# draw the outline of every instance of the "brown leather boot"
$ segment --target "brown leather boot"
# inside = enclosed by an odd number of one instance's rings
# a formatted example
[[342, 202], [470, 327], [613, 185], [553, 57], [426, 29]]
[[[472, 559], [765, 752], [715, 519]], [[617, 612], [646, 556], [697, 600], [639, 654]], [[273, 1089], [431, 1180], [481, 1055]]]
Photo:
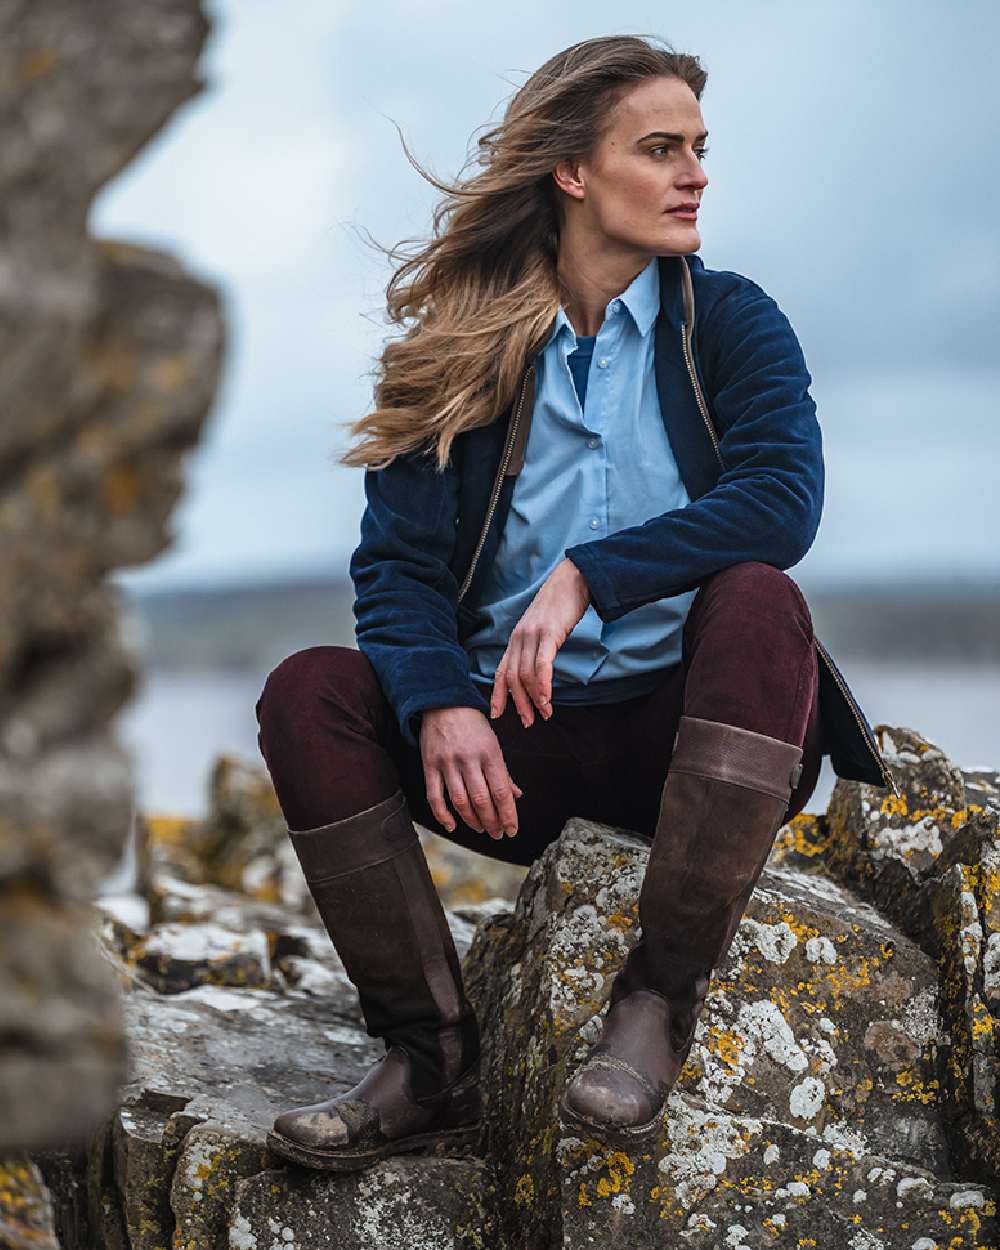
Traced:
[[723, 723], [682, 716], [663, 792], [653, 843], [639, 898], [639, 914], [642, 936], [614, 981], [602, 1033], [566, 1089], [561, 1105], [565, 1122], [625, 1148], [647, 1141], [657, 1131], [666, 1099], [686, 1060], [714, 969], [724, 958], [782, 823], [801, 772], [801, 747]]
[[350, 979], [357, 989], [369, 1036], [384, 1038], [387, 1051], [356, 1086], [335, 1098], [279, 1114], [266, 1140], [271, 1150], [308, 1167], [333, 1170], [357, 1170], [386, 1156], [442, 1143], [452, 1147], [476, 1142], [480, 1129], [479, 1034], [475, 1013], [464, 995], [459, 958], [401, 788], [391, 797], [351, 817], [317, 828], [289, 833], [322, 919]]

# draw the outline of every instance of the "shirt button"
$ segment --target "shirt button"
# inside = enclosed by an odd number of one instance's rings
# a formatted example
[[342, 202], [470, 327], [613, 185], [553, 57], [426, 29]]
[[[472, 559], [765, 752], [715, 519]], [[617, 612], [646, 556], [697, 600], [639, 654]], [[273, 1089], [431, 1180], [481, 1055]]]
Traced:
[[600, 445], [600, 438], [590, 438], [587, 442], [587, 447], [593, 449], [597, 449]]
[[603, 357], [598, 360], [598, 367], [602, 369], [606, 369], [609, 365], [609, 360], [607, 357]]
[[591, 529], [595, 529], [599, 528], [599, 522], [598, 518], [592, 518], [589, 523]]

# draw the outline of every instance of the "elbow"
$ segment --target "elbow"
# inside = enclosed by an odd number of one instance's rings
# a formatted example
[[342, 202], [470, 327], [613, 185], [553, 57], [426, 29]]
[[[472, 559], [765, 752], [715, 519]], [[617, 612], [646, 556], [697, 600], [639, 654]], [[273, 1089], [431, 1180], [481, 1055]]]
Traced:
[[780, 553], [780, 567], [784, 569], [793, 566], [803, 559], [810, 549], [817, 535], [822, 512], [822, 496], [820, 494], [812, 498], [805, 500], [789, 519], [788, 523], [782, 530], [779, 543]]

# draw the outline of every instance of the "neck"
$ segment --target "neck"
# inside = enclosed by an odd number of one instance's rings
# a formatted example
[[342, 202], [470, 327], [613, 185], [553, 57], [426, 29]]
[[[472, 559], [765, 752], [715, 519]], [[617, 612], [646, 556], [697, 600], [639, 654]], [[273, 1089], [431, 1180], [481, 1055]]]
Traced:
[[630, 248], [609, 248], [603, 239], [603, 248], [593, 238], [578, 238], [570, 229], [561, 236], [557, 264], [557, 271], [567, 316], [578, 336], [589, 336], [597, 334], [603, 321], [606, 305], [616, 296], [621, 294], [647, 265], [654, 254]]

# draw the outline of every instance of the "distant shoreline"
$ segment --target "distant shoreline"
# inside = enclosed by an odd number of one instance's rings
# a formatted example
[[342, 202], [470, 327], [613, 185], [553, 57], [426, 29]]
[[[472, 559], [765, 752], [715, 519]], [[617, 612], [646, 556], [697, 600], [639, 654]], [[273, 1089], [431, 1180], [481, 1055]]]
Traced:
[[[353, 587], [349, 580], [315, 574], [206, 586], [135, 591], [116, 584], [125, 613], [124, 631], [147, 665], [158, 669], [183, 668], [260, 669], [299, 648], [320, 643], [354, 646]], [[810, 584], [796, 578], [809, 603], [816, 632], [835, 655], [870, 659], [962, 661], [971, 665], [1000, 663], [1000, 578], [977, 583], [968, 579]]]

